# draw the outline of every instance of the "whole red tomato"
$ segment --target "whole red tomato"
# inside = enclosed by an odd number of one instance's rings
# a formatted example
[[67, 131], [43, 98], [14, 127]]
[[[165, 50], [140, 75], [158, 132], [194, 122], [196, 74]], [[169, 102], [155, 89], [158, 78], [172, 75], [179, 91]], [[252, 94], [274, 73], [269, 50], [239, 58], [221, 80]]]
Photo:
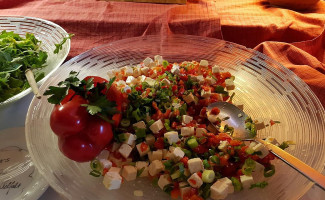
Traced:
[[50, 125], [53, 132], [57, 135], [61, 137], [65, 137], [71, 135], [77, 134], [78, 133], [85, 128], [89, 117], [89, 115], [85, 107], [81, 106], [81, 104], [86, 104], [87, 102], [86, 100], [81, 97], [77, 95], [76, 95], [69, 101], [64, 104], [60, 105], [55, 105], [50, 117]]
[[96, 116], [92, 116], [87, 123], [87, 127], [80, 132], [80, 134], [87, 135], [88, 140], [97, 147], [101, 149], [102, 149], [108, 144], [109, 144], [113, 137], [112, 127], [110, 123], [103, 120]]
[[71, 159], [72, 160], [79, 162], [85, 162], [89, 161], [93, 159], [99, 154], [102, 149], [98, 148], [94, 144], [90, 142], [86, 135], [80, 134], [73, 135], [66, 137], [59, 137], [58, 143], [60, 151], [67, 157]]

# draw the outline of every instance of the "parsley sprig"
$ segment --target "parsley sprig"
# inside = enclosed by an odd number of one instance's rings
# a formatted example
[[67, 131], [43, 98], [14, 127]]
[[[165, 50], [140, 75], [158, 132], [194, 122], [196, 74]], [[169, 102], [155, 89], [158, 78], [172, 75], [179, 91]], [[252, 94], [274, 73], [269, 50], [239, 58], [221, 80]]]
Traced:
[[54, 104], [60, 104], [62, 100], [66, 97], [70, 89], [76, 93], [73, 95], [79, 95], [88, 101], [88, 104], [80, 105], [86, 107], [88, 112], [92, 115], [96, 115], [109, 122], [112, 122], [109, 117], [119, 112], [116, 106], [116, 102], [108, 100], [106, 96], [109, 89], [115, 80], [115, 77], [111, 79], [108, 83], [97, 83], [97, 87], [94, 87], [94, 83], [93, 78], [86, 80], [81, 80], [77, 77], [79, 73], [74, 71], [71, 71], [68, 78], [58, 83], [58, 86], [50, 86], [48, 90], [45, 91], [44, 95], [50, 95], [47, 102]]

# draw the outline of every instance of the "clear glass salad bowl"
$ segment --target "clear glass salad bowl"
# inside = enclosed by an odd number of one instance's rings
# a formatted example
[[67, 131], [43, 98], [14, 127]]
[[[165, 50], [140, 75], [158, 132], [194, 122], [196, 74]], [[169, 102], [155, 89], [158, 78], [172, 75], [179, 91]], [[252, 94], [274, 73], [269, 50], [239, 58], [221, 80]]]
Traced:
[[[18, 34], [25, 39], [25, 33], [30, 33], [34, 34], [37, 39], [41, 41], [40, 49], [47, 52], [48, 56], [46, 66], [40, 70], [45, 73], [45, 77], [37, 83], [39, 84], [43, 83], [65, 60], [70, 50], [70, 40], [67, 40], [62, 49], [58, 54], [54, 54], [55, 44], [62, 42], [63, 38], [68, 36], [68, 34], [63, 28], [56, 24], [52, 22], [42, 19], [30, 17], [20, 16], [0, 16], [0, 32], [4, 30], [8, 32], [12, 31]], [[31, 87], [0, 103], [0, 108], [3, 108], [18, 100], [22, 98], [31, 92]]]
[[[154, 36], [137, 37], [114, 42], [88, 51], [68, 61], [48, 79], [44, 83], [39, 90], [43, 93], [50, 85], [56, 85], [60, 81], [66, 78], [71, 70], [80, 72], [79, 79], [89, 75], [95, 75], [107, 78], [106, 73], [109, 69], [122, 67], [126, 65], [139, 63], [148, 56], [161, 55], [170, 62], [177, 61], [206, 59], [213, 64], [217, 64], [223, 69], [230, 72], [236, 77], [235, 81], [236, 87], [234, 101], [243, 103], [245, 112], [254, 118], [271, 119], [282, 122], [266, 128], [258, 132], [258, 136], [262, 138], [268, 136], [276, 137], [279, 142], [290, 140], [296, 141], [296, 145], [290, 147], [287, 151], [319, 171], [321, 170], [325, 161], [325, 145], [324, 141], [325, 123], [325, 112], [319, 101], [307, 85], [292, 72], [277, 62], [260, 53], [236, 44], [220, 40], [195, 36], [174, 35], [166, 37]], [[96, 178], [89, 175], [90, 170], [89, 163], [78, 163], [70, 160], [62, 155], [57, 146], [57, 136], [50, 130], [49, 119], [53, 105], [48, 103], [45, 96], [40, 100], [34, 98], [29, 108], [26, 121], [26, 136], [28, 148], [33, 161], [39, 170], [54, 189], [69, 199], [137, 199], [133, 195], [133, 190], [143, 190], [144, 194], [143, 199], [169, 199], [168, 195], [150, 183], [146, 178], [132, 182], [124, 182], [119, 190], [108, 191], [102, 184], [102, 178]], [[268, 180], [269, 184], [266, 188], [262, 189], [257, 188], [232, 194], [227, 199], [290, 199], [295, 200], [302, 196], [312, 185], [307, 179], [285, 164], [279, 160], [275, 161], [276, 169], [275, 175]]]

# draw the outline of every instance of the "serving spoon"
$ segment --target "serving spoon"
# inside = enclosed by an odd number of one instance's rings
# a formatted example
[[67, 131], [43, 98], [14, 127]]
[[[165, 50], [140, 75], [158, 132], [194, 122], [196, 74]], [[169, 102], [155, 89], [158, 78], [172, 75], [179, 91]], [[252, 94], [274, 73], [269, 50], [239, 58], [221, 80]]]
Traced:
[[216, 107], [221, 111], [218, 115], [219, 118], [227, 118], [227, 124], [235, 129], [232, 137], [243, 140], [247, 140], [256, 141], [264, 145], [277, 157], [310, 180], [324, 190], [325, 190], [325, 176], [320, 173], [297, 158], [283, 150], [277, 146], [267, 142], [257, 137], [252, 135], [249, 130], [245, 129], [245, 120], [248, 116], [240, 109], [234, 105], [227, 102], [216, 102], [208, 105], [207, 111], [211, 111], [212, 108]]

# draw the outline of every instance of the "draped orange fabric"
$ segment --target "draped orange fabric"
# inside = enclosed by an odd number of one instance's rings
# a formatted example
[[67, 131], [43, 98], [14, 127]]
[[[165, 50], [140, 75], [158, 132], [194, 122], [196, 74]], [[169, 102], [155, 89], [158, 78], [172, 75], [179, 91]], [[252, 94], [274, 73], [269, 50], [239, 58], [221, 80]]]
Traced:
[[243, 45], [260, 51], [278, 61], [291, 70], [310, 86], [325, 107], [325, 35], [324, 31], [325, 17], [325, 2], [321, 1], [313, 8], [303, 11], [295, 11], [270, 5], [266, 0], [188, 0], [187, 5], [119, 2], [113, 2], [90, 0], [18, 0], [14, 1], [0, 0], [0, 15], [19, 15], [43, 18], [58, 24], [69, 32], [77, 35], [73, 38], [69, 59], [91, 48], [116, 40], [148, 34], [186, 34], [197, 35], [222, 39]]

